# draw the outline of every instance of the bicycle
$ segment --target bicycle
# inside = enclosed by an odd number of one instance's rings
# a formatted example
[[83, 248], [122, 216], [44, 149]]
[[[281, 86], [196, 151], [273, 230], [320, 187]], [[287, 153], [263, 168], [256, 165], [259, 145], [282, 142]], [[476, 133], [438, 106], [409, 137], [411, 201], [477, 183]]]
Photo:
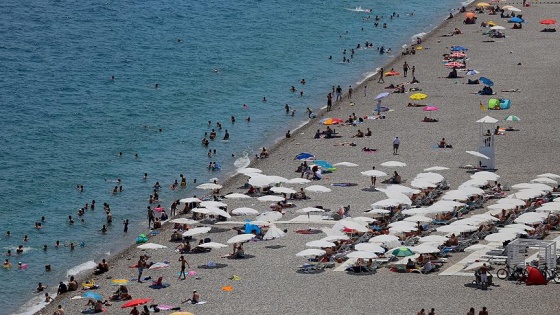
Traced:
[[548, 269], [547, 265], [544, 265], [544, 269], [540, 270], [546, 278], [547, 282], [549, 282], [553, 279], [555, 283], [560, 283], [560, 273], [558, 270], [558, 268], [552, 269]]
[[502, 280], [506, 279], [513, 280], [517, 280], [520, 278], [526, 278], [528, 275], [526, 269], [521, 267], [517, 267], [517, 266], [513, 268], [506, 264], [505, 268], [498, 269], [496, 273], [497, 277]]

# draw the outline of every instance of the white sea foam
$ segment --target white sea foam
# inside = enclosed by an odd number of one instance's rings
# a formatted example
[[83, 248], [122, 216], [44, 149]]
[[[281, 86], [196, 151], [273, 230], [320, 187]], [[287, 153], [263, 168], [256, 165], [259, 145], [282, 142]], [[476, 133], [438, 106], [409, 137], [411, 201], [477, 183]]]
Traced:
[[67, 271], [67, 277], [74, 275], [72, 276], [74, 276], [84, 271], [90, 270], [95, 268], [98, 265], [92, 260], [81, 264], [72, 268]]

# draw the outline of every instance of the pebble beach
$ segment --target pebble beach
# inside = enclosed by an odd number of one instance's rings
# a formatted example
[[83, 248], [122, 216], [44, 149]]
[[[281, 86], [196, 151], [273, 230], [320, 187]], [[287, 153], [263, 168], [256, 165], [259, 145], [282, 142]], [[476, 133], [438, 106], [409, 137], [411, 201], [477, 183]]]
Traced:
[[[393, 68], [401, 75], [384, 77], [384, 83], [379, 83], [377, 74], [354, 88], [351, 98], [346, 93], [340, 102], [333, 102], [332, 112], [323, 110], [303, 127], [291, 131], [292, 136], [275, 144], [268, 158], [254, 160], [250, 166], [263, 170], [264, 174], [291, 178], [300, 176], [295, 171], [300, 162], [293, 159], [299, 152], [308, 152], [331, 163], [350, 162], [359, 165], [355, 167], [338, 166], [335, 172], [325, 174], [322, 180], [311, 183], [332, 188], [328, 193], [308, 193], [310, 199], [294, 201], [296, 208], [288, 209], [281, 221], [286, 221], [300, 215], [296, 210], [305, 207], [321, 206], [335, 211], [342, 206], [350, 206], [352, 216], [361, 216], [375, 202], [387, 197], [381, 192], [370, 190], [370, 178], [359, 173], [374, 168], [390, 174], [397, 169], [406, 186], [423, 169], [437, 165], [450, 168], [442, 173], [452, 190], [471, 177], [464, 165], [476, 165], [477, 159], [464, 151], [477, 150], [481, 130], [510, 125], [520, 130], [495, 137], [497, 173], [504, 184], [526, 183], [541, 173], [558, 173], [559, 157], [556, 149], [560, 146], [557, 128], [559, 115], [554, 90], [560, 66], [554, 53], [560, 48], [557, 33], [541, 32], [540, 20], [556, 18], [560, 12], [560, 2], [546, 2], [523, 8], [523, 18], [527, 21], [520, 30], [511, 30], [512, 24], [498, 15], [478, 14], [477, 24], [463, 25], [463, 15], [458, 13], [424, 38], [416, 54], [398, 56], [389, 64], [384, 66], [385, 72]], [[174, 251], [177, 243], [168, 242], [174, 226], [168, 223], [149, 242], [167, 245], [166, 249], [140, 251], [135, 245], [109, 259], [110, 271], [98, 276], [81, 274], [81, 282], [92, 279], [101, 287], [95, 291], [107, 299], [118, 287], [110, 285], [112, 279], [136, 279], [135, 265], [140, 255], [147, 253], [153, 262], [169, 261], [171, 267], [155, 271], [145, 270], [143, 275], [154, 280], [161, 276], [168, 287], [158, 290], [149, 288], [151, 279], [143, 283], [129, 282], [128, 289], [133, 298], [151, 298], [154, 304], [171, 305], [196, 315], [256, 312], [265, 314], [416, 314], [420, 309], [434, 308], [436, 314], [465, 314], [471, 306], [478, 311], [485, 305], [491, 314], [556, 314], [560, 287], [552, 282], [546, 286], [526, 286], [499, 280], [488, 290], [479, 290], [469, 285], [474, 277], [393, 273], [384, 267], [371, 275], [353, 275], [329, 269], [317, 274], [302, 274], [295, 271], [306, 259], [294, 255], [305, 248], [305, 243], [325, 236], [295, 234], [294, 230], [325, 226], [311, 223], [277, 225], [288, 233], [284, 237], [269, 241], [252, 241], [243, 245], [247, 258], [235, 260], [224, 258], [232, 248], [214, 249], [207, 253], [185, 255], [193, 274], [185, 280], [178, 280], [180, 254]], [[320, 119], [330, 117], [346, 118], [353, 114], [359, 117], [371, 117], [375, 109], [374, 97], [380, 93], [392, 91], [384, 87], [404, 83], [407, 93], [394, 93], [382, 101], [389, 109], [385, 119], [366, 119], [359, 125], [332, 126], [341, 137], [332, 139], [314, 139], [315, 131], [325, 129]], [[481, 72], [472, 78], [460, 71], [457, 79], [445, 78], [450, 70], [443, 66], [442, 57], [454, 44], [468, 47], [467, 68]], [[36, 314], [53, 314], [58, 304], [63, 305], [66, 314], [78, 314], [86, 308], [87, 299], [71, 299], [84, 293], [78, 290], [60, 296]], [[439, 120], [433, 123], [421, 122], [428, 114], [420, 108], [405, 106], [411, 102], [409, 88], [416, 88], [429, 96], [420, 103], [436, 106], [440, 109], [428, 115]], [[235, 224], [217, 224], [204, 236], [222, 244], [238, 233], [230, 228]], [[494, 80], [494, 97], [475, 94], [483, 85], [467, 85], [466, 81], [481, 76]], [[225, 180], [221, 194], [247, 192], [242, 187], [248, 177], [239, 175]], [[252, 207], [262, 212], [269, 205], [254, 199], [226, 200], [229, 209]], [[506, 38], [489, 38], [479, 23], [492, 21], [505, 27]], [[506, 98], [511, 100], [511, 108], [503, 111], [482, 110], [480, 103], [487, 106], [489, 98]], [[114, 302], [106, 308], [106, 314], [129, 314], [130, 308], [121, 309], [122, 302]], [[409, 84], [413, 76], [402, 77], [402, 66], [405, 61], [414, 68], [418, 84]], [[193, 290], [197, 290], [205, 304], [193, 305], [180, 303], [191, 296]], [[497, 124], [482, 127], [477, 121], [487, 115], [500, 120]], [[379, 166], [389, 160], [404, 162], [408, 165], [398, 169]], [[467, 253], [453, 253], [442, 270], [462, 259]], [[372, 137], [352, 138], [359, 130], [365, 132], [367, 127], [372, 131]], [[443, 137], [452, 145], [452, 149], [434, 148]], [[398, 155], [393, 155], [392, 144], [396, 136], [401, 140]], [[509, 114], [522, 118], [520, 122], [502, 121]], [[333, 183], [357, 183], [349, 187], [332, 186]], [[459, 28], [463, 34], [448, 36], [455, 28]], [[218, 268], [203, 268], [210, 262], [218, 263]], [[362, 152], [363, 147], [378, 149], [373, 153]], [[230, 221], [243, 221], [247, 217], [233, 217]], [[498, 2], [521, 7], [521, 3]], [[285, 185], [297, 189], [307, 185]], [[148, 234], [149, 229], [131, 232]], [[231, 286], [234, 290], [224, 291], [223, 286]], [[235, 274], [240, 280], [230, 280]]]

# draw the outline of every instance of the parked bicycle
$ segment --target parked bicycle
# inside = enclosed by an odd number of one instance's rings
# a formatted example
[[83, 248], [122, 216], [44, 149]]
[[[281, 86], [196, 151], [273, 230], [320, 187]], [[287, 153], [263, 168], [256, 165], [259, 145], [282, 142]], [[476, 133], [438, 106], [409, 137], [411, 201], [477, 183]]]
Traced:
[[506, 267], [497, 270], [496, 274], [498, 278], [502, 280], [506, 279], [511, 280], [517, 280], [520, 278], [527, 278], [527, 272], [525, 268], [517, 266], [513, 267], [513, 268], [508, 265], [504, 266]]

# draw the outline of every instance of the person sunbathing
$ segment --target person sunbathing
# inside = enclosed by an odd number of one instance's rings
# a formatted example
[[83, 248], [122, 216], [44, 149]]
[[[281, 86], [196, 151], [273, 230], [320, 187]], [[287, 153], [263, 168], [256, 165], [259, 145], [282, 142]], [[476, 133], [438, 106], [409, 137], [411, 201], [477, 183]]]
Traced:
[[441, 148], [452, 148], [452, 145], [448, 144], [445, 139], [446, 138], [441, 138], [443, 139], [439, 142], [438, 147]]
[[426, 116], [425, 116], [423, 120], [421, 121], [424, 122], [438, 122], [439, 120], [434, 118], [430, 118]]
[[372, 149], [368, 147], [365, 147], [361, 150], [364, 152], [375, 152], [378, 150], [376, 149]]

